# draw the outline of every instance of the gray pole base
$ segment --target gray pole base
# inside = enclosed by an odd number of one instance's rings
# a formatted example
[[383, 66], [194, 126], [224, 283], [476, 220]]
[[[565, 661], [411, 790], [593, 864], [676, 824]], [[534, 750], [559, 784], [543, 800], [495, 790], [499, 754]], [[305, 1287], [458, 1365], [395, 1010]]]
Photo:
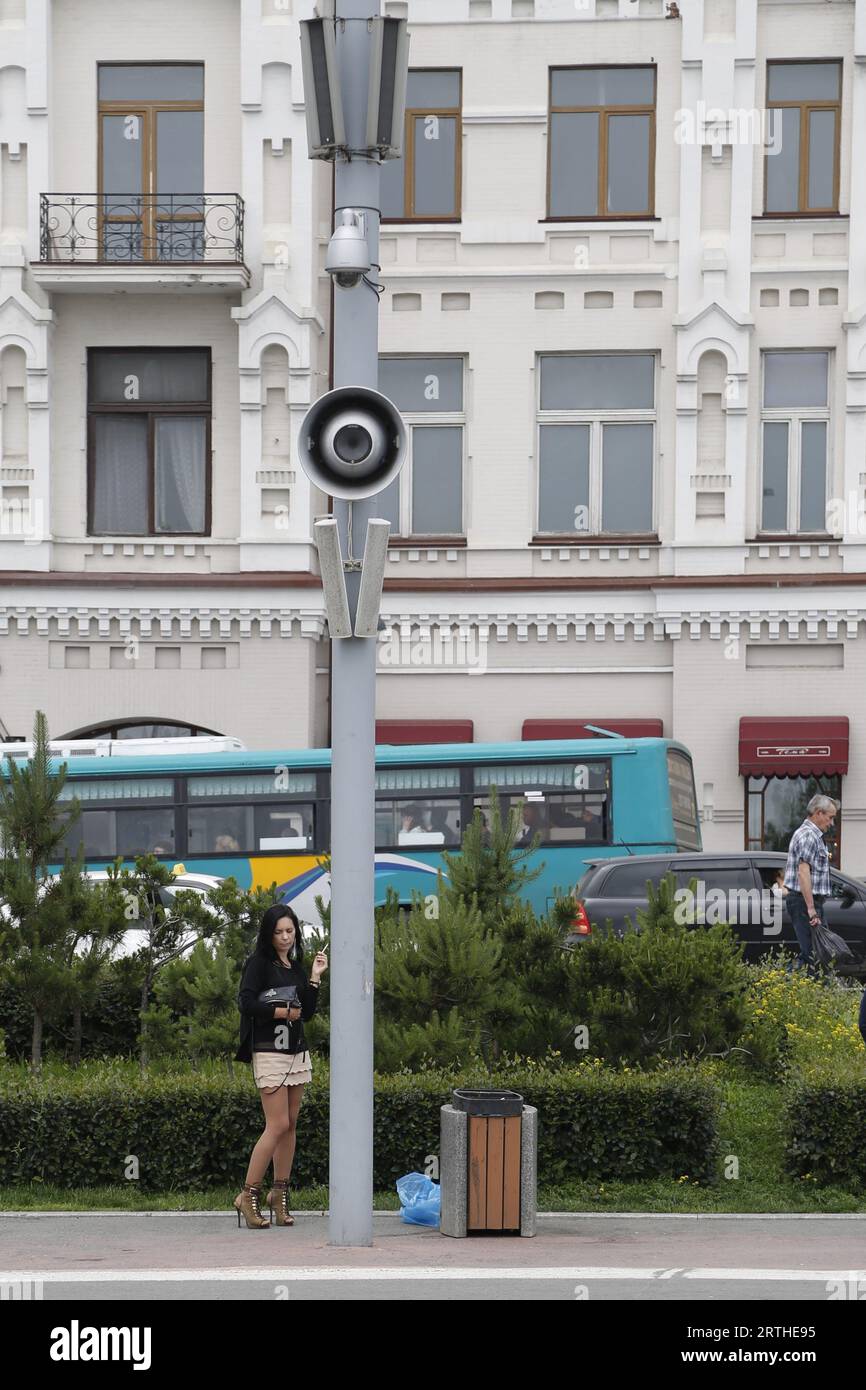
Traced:
[[[468, 1115], [448, 1104], [440, 1108], [440, 1167], [441, 1201], [440, 1233], [452, 1237], [467, 1237], [468, 1175]], [[522, 1112], [521, 1135], [521, 1171], [520, 1175], [521, 1213], [520, 1236], [529, 1237], [536, 1235], [537, 1203], [537, 1155], [538, 1123], [536, 1107], [524, 1106]]]

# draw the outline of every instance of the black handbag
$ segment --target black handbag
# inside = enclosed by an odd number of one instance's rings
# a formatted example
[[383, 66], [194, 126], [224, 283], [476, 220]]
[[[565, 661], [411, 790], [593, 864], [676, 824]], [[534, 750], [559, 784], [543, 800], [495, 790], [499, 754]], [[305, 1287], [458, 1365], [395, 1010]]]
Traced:
[[297, 988], [294, 984], [269, 989], [259, 994], [258, 1003], [272, 1003], [282, 1006], [299, 1008], [300, 1004]]

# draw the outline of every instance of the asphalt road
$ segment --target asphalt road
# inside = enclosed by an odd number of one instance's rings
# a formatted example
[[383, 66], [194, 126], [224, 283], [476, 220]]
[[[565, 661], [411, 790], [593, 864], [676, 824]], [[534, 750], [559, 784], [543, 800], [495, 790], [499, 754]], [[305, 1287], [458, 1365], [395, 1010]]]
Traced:
[[543, 1214], [535, 1238], [477, 1236], [455, 1241], [434, 1229], [410, 1227], [393, 1214], [376, 1214], [372, 1248], [329, 1247], [327, 1216], [296, 1213], [296, 1226], [259, 1231], [238, 1230], [232, 1213], [0, 1214], [0, 1297], [41, 1298], [45, 1300], [248, 1301], [475, 1301], [548, 1300], [561, 1301], [818, 1302], [866, 1300], [866, 1216], [774, 1217], [661, 1217]]

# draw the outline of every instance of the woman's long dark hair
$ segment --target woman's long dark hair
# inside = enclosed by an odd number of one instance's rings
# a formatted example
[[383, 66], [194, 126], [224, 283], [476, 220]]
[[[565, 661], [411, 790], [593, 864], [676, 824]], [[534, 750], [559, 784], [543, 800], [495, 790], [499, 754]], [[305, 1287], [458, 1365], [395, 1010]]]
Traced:
[[266, 910], [263, 915], [258, 934], [254, 953], [270, 960], [279, 960], [272, 939], [277, 923], [285, 917], [291, 918], [295, 929], [295, 939], [289, 958], [294, 965], [303, 970], [303, 939], [299, 920], [293, 910], [286, 904], [276, 904]]

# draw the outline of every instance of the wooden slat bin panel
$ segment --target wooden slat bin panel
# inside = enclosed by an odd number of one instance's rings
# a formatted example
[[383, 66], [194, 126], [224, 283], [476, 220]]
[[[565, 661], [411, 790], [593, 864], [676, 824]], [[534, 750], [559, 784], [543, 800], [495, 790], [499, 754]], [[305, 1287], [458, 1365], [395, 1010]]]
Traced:
[[470, 1115], [468, 1143], [468, 1197], [467, 1230], [517, 1230], [520, 1226], [520, 1191], [521, 1117], [487, 1117]]

